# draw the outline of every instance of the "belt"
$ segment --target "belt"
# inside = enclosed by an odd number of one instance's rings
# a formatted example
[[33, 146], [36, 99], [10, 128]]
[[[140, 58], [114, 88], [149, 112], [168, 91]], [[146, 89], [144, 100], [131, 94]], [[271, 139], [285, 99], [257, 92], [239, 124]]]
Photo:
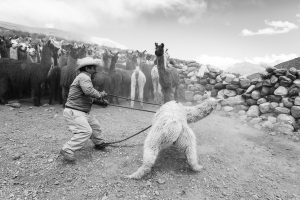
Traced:
[[67, 108], [79, 111], [89, 114], [89, 112], [85, 111], [75, 108], [65, 105], [65, 108]]

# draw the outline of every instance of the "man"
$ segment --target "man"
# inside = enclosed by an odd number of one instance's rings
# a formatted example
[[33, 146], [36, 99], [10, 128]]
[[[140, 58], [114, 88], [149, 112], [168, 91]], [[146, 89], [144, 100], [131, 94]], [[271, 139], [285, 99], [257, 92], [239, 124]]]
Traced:
[[96, 72], [96, 67], [100, 65], [95, 60], [89, 57], [87, 57], [78, 61], [78, 65], [76, 69], [80, 71], [80, 72], [74, 80], [70, 87], [68, 96], [63, 115], [70, 129], [74, 135], [69, 141], [64, 144], [60, 152], [61, 155], [68, 161], [75, 161], [74, 152], [82, 148], [85, 142], [90, 138], [94, 144], [95, 149], [104, 149], [101, 145], [104, 141], [100, 138], [101, 132], [100, 125], [98, 121], [94, 116], [90, 114], [91, 107], [93, 102], [93, 98], [99, 99], [107, 95], [105, 91], [99, 92], [93, 87], [92, 83], [91, 78]]

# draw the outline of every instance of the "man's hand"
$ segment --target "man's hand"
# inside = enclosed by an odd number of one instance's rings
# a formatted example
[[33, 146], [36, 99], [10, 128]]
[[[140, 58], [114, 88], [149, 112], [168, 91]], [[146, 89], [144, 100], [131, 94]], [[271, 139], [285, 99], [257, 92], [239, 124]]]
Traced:
[[105, 91], [101, 91], [103, 92], [100, 92], [101, 97], [99, 98], [103, 98], [107, 96], [107, 93]]
[[108, 100], [104, 99], [106, 98], [99, 97], [101, 98], [94, 99], [93, 103], [103, 107], [107, 107], [109, 104]]

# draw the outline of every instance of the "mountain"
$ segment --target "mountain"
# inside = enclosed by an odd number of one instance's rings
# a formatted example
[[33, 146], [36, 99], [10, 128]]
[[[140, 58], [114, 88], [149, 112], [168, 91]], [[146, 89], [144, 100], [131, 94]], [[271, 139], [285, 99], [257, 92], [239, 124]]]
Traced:
[[128, 49], [127, 47], [121, 44], [111, 40], [107, 38], [94, 37], [90, 37], [89, 41], [87, 42], [91, 42], [97, 44], [101, 46], [105, 46], [117, 49]]
[[242, 63], [237, 63], [229, 67], [224, 71], [228, 72], [235, 73], [242, 75], [250, 75], [256, 73], [264, 72], [266, 68], [261, 65], [254, 64], [247, 62], [240, 62]]
[[114, 41], [107, 38], [103, 38], [95, 36], [86, 35], [67, 31], [53, 28], [48, 28], [34, 27], [17, 24], [8, 22], [0, 21], [0, 29], [14, 30], [27, 32], [32, 33], [38, 33], [48, 35], [52, 35], [58, 38], [62, 38], [66, 40], [73, 40], [85, 42], [98, 44], [99, 46], [103, 46], [120, 49], [126, 49], [128, 48], [119, 43]]
[[0, 27], [11, 30], [17, 30], [32, 33], [38, 33], [48, 35], [53, 35], [57, 37], [66, 39], [67, 40], [82, 40], [84, 39], [84, 35], [67, 31], [53, 28], [44, 28], [27, 26], [13, 23], [8, 22], [0, 21]]
[[284, 62], [283, 62], [274, 66], [276, 68], [284, 68], [289, 69], [293, 67], [297, 69], [298, 70], [300, 70], [300, 57], [294, 59]]

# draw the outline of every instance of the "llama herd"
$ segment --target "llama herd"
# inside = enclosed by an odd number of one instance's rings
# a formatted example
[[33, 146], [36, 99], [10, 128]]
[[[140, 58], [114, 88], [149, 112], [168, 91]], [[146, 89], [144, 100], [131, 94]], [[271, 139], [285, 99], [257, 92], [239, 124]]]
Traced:
[[143, 101], [153, 101], [156, 103], [166, 102], [176, 98], [176, 91], [179, 81], [177, 70], [168, 64], [169, 58], [168, 52], [164, 50], [164, 44], [159, 45], [155, 43], [155, 55], [147, 54], [146, 51], [128, 51], [112, 52], [111, 50], [98, 48], [94, 46], [86, 44], [67, 43], [64, 41], [56, 41], [55, 38], [49, 38], [33, 44], [29, 38], [25, 42], [21, 42], [15, 37], [6, 38], [0, 36], [0, 51], [1, 55], [0, 64], [0, 99], [1, 103], [6, 103], [8, 99], [21, 99], [28, 96], [32, 97], [34, 105], [38, 107], [41, 103], [40, 100], [42, 95], [48, 94], [49, 98], [49, 104], [53, 104], [54, 100], [64, 105], [66, 101], [70, 85], [78, 73], [75, 69], [78, 61], [83, 58], [89, 56], [99, 60], [100, 67], [93, 79], [94, 87], [99, 90], [103, 90], [112, 95], [108, 97], [110, 102], [119, 104], [119, 97], [123, 97], [131, 99], [130, 106], [134, 108], [134, 101], [137, 97], [140, 102], [140, 105], [143, 109]]

